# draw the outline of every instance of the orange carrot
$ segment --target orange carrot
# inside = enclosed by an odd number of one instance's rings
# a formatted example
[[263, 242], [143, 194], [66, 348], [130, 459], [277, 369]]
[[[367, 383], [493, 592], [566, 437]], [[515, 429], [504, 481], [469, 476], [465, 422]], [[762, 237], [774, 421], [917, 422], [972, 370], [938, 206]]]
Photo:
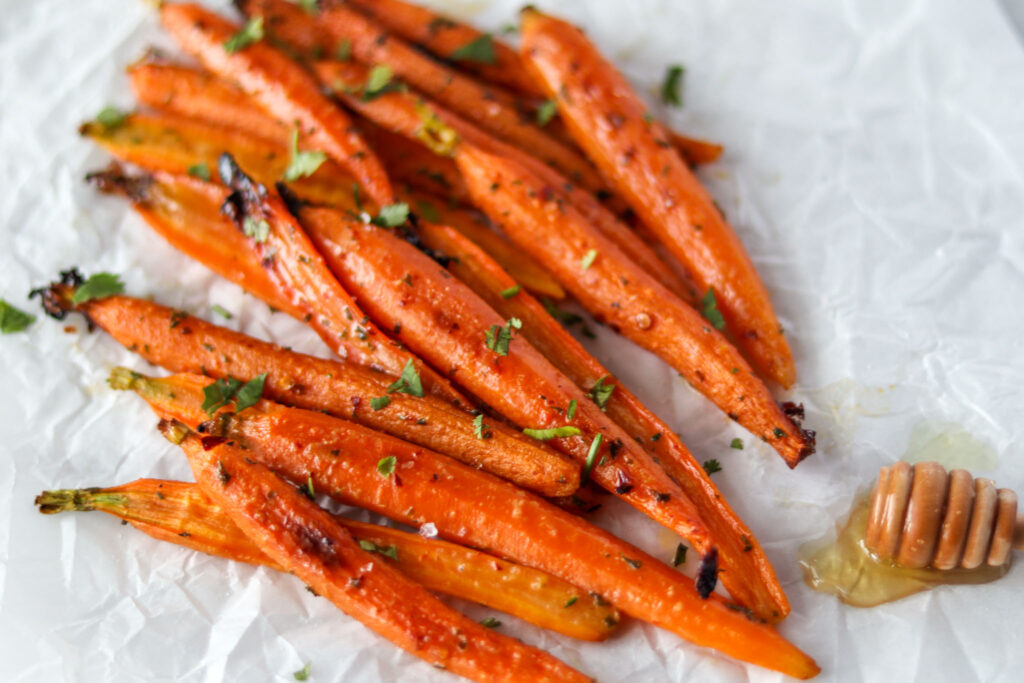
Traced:
[[626, 81], [575, 26], [533, 10], [523, 12], [523, 53], [525, 61], [553, 97], [558, 93], [560, 113], [577, 141], [675, 257], [687, 267], [702, 291], [712, 292], [728, 330], [745, 356], [765, 378], [789, 388], [795, 380], [795, 368], [790, 350], [767, 293], [739, 240], [710, 196], [669, 143], [667, 132], [659, 123], [645, 119], [645, 107]]
[[685, 291], [685, 286], [677, 275], [631, 230], [619, 221], [589, 193], [581, 190], [535, 158], [490, 136], [469, 123], [433, 103], [419, 99], [410, 93], [398, 92], [387, 93], [367, 101], [358, 95], [359, 89], [365, 81], [366, 68], [354, 63], [318, 62], [314, 67], [323, 81], [334, 85], [336, 95], [348, 106], [382, 127], [424, 144], [439, 154], [452, 154], [459, 138], [497, 154], [509, 156], [530, 169], [547, 183], [546, 192], [558, 196], [561, 201], [572, 203], [645, 270], [653, 274], [672, 291]]
[[795, 423], [796, 413], [785, 414], [734, 347], [706, 320], [630, 261], [614, 244], [590, 226], [580, 213], [545, 192], [543, 182], [509, 159], [493, 155], [462, 143], [455, 158], [478, 205], [525, 251], [541, 262], [590, 313], [642, 347], [660, 356], [726, 413], [777, 450], [791, 468], [814, 450], [814, 433], [804, 431]]
[[508, 101], [474, 79], [432, 60], [396, 36], [390, 35], [377, 23], [344, 4], [333, 4], [323, 9], [315, 16], [296, 11], [294, 5], [284, 0], [244, 0], [239, 4], [248, 16], [261, 16], [275, 27], [276, 35], [292, 43], [290, 37], [306, 35], [318, 26], [327, 32], [334, 41], [328, 55], [347, 40], [353, 59], [366, 65], [383, 65], [392, 70], [394, 76], [458, 111], [497, 136], [530, 151], [544, 163], [552, 165], [573, 181], [594, 192], [606, 189], [604, 181], [589, 162], [577, 151], [547, 135], [516, 109], [513, 102]]
[[221, 125], [229, 129], [285, 145], [291, 132], [290, 128], [267, 112], [257, 100], [249, 96], [234, 83], [197, 68], [146, 58], [128, 67], [129, 80], [135, 96], [141, 103], [151, 108]]
[[[250, 380], [265, 372], [264, 394], [280, 402], [325, 412], [445, 454], [474, 467], [485, 469], [547, 496], [570, 495], [579, 484], [578, 469], [545, 446], [498, 422], [488, 423], [490, 438], [477, 437], [473, 416], [433, 396], [418, 397], [391, 389], [393, 377], [350, 364], [299, 354], [204, 321], [152, 302], [123, 296], [100, 299], [74, 305], [70, 299], [81, 276], [70, 272], [63, 283], [55, 283], [46, 292], [47, 311], [59, 318], [70, 311], [78, 311], [128, 349], [138, 353], [149, 362], [175, 372], [203, 373], [213, 378]], [[387, 406], [379, 406], [387, 396]]]
[[[716, 594], [701, 600], [692, 580], [613, 535], [510, 484], [427, 451], [396, 455], [394, 474], [384, 477], [377, 471], [381, 454], [379, 439], [353, 448], [351, 430], [338, 431], [343, 422], [322, 414], [262, 402], [216, 424], [220, 431], [246, 450], [245, 454], [298, 483], [313, 479], [315, 490], [346, 504], [357, 505], [416, 528], [433, 522], [441, 537], [465, 545], [484, 549], [519, 563], [541, 569], [603, 597], [625, 613], [661, 626], [696, 644], [711, 647], [733, 657], [804, 679], [819, 671], [813, 660], [782, 638], [775, 629], [756, 620]], [[209, 418], [197, 405], [202, 398], [188, 397], [182, 387], [164, 396], [156, 406], [161, 417], [177, 419], [196, 429]]]
[[[519, 56], [513, 49], [491, 36], [463, 23], [452, 20], [427, 8], [398, 0], [350, 0], [360, 11], [409, 42], [422, 46], [438, 57], [456, 63], [460, 68], [476, 74], [484, 81], [501, 84], [519, 93], [538, 98], [546, 97], [543, 90], [535, 83], [523, 67]], [[461, 57], [469, 45], [480, 46], [468, 57]]]
[[332, 516], [262, 465], [252, 461], [244, 450], [226, 443], [203, 442], [194, 433], [181, 438], [176, 428], [161, 424], [165, 436], [179, 443], [188, 458], [199, 486], [234, 522], [262, 552], [345, 612], [398, 646], [432, 664], [477, 681], [505, 681], [530, 680], [587, 682], [588, 678], [548, 654], [494, 631], [460, 614], [386, 562], [365, 549]]
[[[261, 183], [271, 185], [282, 175], [288, 163], [288, 150], [247, 133], [171, 114], [131, 114], [115, 128], [92, 122], [84, 124], [79, 131], [94, 140], [120, 159], [151, 169], [180, 174], [187, 172], [215, 175], [220, 154], [228, 152]], [[398, 197], [417, 209], [431, 212], [458, 226], [462, 232], [477, 240], [497, 258], [528, 288], [544, 296], [563, 299], [565, 292], [544, 269], [509, 244], [502, 236], [486, 227], [489, 220], [481, 214], [447, 206], [444, 200], [401, 187]], [[370, 198], [362, 199], [354, 180], [332, 161], [327, 159], [312, 176], [289, 182], [289, 187], [303, 200], [344, 209], [359, 214], [365, 212], [378, 213]], [[247, 243], [235, 234], [227, 239], [235, 249], [246, 247]], [[215, 190], [210, 198], [222, 203], [223, 195]], [[193, 217], [201, 223], [211, 220], [204, 214]], [[180, 222], [188, 222], [182, 214], [174, 213]], [[155, 181], [157, 188], [165, 188], [168, 184]], [[183, 249], [188, 253], [196, 253], [197, 249]], [[229, 259], [236, 255], [229, 251], [226, 255]], [[406, 144], [414, 144], [402, 138], [397, 138]], [[422, 150], [433, 159], [441, 159]], [[190, 229], [187, 237], [196, 237]], [[213, 204], [209, 203], [208, 209], [213, 212]]]
[[384, 129], [365, 118], [360, 118], [360, 129], [364, 137], [382, 160], [389, 175], [398, 183], [404, 183], [421, 190], [444, 198], [447, 202], [469, 204], [470, 198], [457, 168], [451, 159], [434, 154], [421, 143]]
[[[390, 559], [401, 572], [428, 589], [482, 604], [521, 618], [540, 627], [584, 640], [599, 641], [610, 635], [619, 615], [611, 605], [598, 605], [588, 599], [580, 600], [582, 590], [544, 572], [505, 561], [488, 554], [437, 539], [334, 516], [357, 540], [388, 551], [381, 559]], [[280, 570], [279, 566], [252, 543], [230, 518], [193, 483], [143, 478], [118, 487], [44, 491], [35, 501], [42, 513], [49, 514], [72, 510], [83, 511], [99, 510], [121, 518], [150, 536], [209, 554]]]
[[766, 621], [775, 622], [789, 614], [789, 603], [772, 567], [753, 533], [729, 506], [700, 463], [695, 459], [676, 434], [577, 342], [540, 303], [526, 292], [517, 291], [515, 281], [477, 247], [450, 228], [420, 222], [418, 231], [424, 245], [452, 257], [447, 268], [505, 318], [516, 317], [524, 322], [520, 333], [581, 388], [588, 390], [598, 381], [613, 389], [605, 405], [608, 415], [628, 433], [641, 440], [695, 504], [719, 551], [720, 577], [733, 599]]
[[[438, 57], [456, 63], [459, 68], [475, 74], [485, 82], [499, 84], [529, 98], [545, 99], [547, 94], [525, 67], [518, 53], [501, 41], [470, 26], [434, 12], [430, 9], [399, 0], [349, 0], [360, 11], [409, 42], [423, 47]], [[669, 131], [670, 140], [688, 163], [696, 165], [715, 161], [722, 153], [722, 146]], [[559, 139], [563, 139], [557, 116], [547, 126], [548, 133]], [[458, 59], [458, 51], [470, 45], [477, 47], [471, 59]], [[532, 112], [536, 112], [536, 104], [528, 101], [520, 103]], [[315, 50], [315, 45], [306, 43], [305, 50]], [[493, 59], [489, 59], [489, 52], [493, 50]]]
[[[606, 416], [595, 402], [553, 367], [548, 360], [518, 336], [522, 321], [505, 321], [469, 289], [421, 251], [386, 231], [353, 221], [337, 210], [303, 207], [297, 215], [338, 278], [351, 290], [363, 292], [365, 309], [381, 326], [401, 326], [403, 343], [437, 368], [447, 369], [449, 377], [513, 423], [543, 439], [549, 439], [553, 447], [586, 466], [593, 481], [688, 540], [711, 563], [714, 550], [704, 525], [689, 499], [644, 450]], [[573, 400], [578, 405], [572, 418], [565, 413]], [[395, 287], [390, 284], [405, 281], [408, 286]]]
[[[218, 178], [217, 168], [220, 155], [227, 152], [260, 183], [271, 186], [282, 177], [290, 161], [286, 139], [267, 140], [248, 132], [181, 116], [175, 113], [129, 114], [117, 127], [108, 127], [96, 122], [89, 122], [80, 126], [80, 133], [95, 141], [119, 159], [153, 170], [204, 177]], [[353, 178], [329, 158], [310, 176], [291, 181], [288, 186], [305, 200], [354, 209]], [[377, 213], [376, 206], [368, 196], [357, 212]], [[214, 193], [222, 201], [221, 193]]]
[[[503, 267], [518, 283], [535, 294], [553, 299], [565, 298], [565, 291], [551, 275], [533, 259], [511, 244], [504, 236], [490, 228], [490, 220], [480, 212], [463, 207], [455, 207], [445, 204], [442, 200], [427, 193], [399, 187], [399, 197], [408, 203], [421, 219], [419, 224], [428, 221], [452, 227], [475, 244]], [[438, 253], [447, 254], [446, 250], [440, 249]]]
[[238, 84], [243, 91], [253, 96], [280, 121], [291, 126], [297, 126], [302, 142], [320, 150], [346, 168], [357, 178], [370, 196], [382, 206], [393, 203], [393, 191], [382, 166], [360, 137], [354, 132], [350, 118], [321, 94], [314, 78], [287, 56], [263, 40], [232, 49], [242, 28], [195, 4], [163, 3], [160, 10], [163, 25], [184, 49], [200, 59], [208, 69]]

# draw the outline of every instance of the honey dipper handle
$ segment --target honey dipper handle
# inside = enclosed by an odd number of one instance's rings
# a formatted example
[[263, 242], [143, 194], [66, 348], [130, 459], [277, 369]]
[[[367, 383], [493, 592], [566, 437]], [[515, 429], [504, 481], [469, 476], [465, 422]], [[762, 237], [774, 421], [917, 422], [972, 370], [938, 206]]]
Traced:
[[1015, 529], [1013, 547], [1019, 551], [1024, 551], [1024, 513], [1020, 513], [1017, 517]]

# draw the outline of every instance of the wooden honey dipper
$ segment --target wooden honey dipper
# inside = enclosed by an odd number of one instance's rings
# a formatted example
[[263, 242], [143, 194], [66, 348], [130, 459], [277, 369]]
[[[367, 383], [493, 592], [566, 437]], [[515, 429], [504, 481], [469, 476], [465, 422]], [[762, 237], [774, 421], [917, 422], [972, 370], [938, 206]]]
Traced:
[[1017, 517], [1017, 495], [1009, 489], [997, 489], [991, 480], [982, 478], [975, 479], [964, 469], [947, 470], [936, 462], [920, 462], [914, 465], [899, 462], [890, 467], [883, 467], [872, 491], [865, 542], [868, 549], [877, 557], [910, 568], [932, 567], [939, 570], [974, 569], [985, 563], [991, 566], [1002, 566], [1010, 560], [1013, 547], [1024, 551], [1024, 515]]

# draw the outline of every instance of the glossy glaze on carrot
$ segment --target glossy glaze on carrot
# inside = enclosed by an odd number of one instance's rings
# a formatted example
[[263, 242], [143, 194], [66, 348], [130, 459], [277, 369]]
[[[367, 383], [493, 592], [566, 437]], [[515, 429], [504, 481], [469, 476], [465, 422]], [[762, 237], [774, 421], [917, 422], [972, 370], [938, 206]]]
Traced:
[[[382, 549], [396, 548], [395, 556], [380, 554], [403, 573], [430, 590], [476, 602], [568, 636], [591, 641], [603, 640], [613, 633], [619, 615], [612, 605], [596, 605], [582, 590], [549, 574], [445, 541], [374, 524], [360, 522], [336, 515], [335, 519], [358, 540], [371, 543]], [[50, 514], [71, 510], [85, 511], [98, 510], [116, 516], [154, 538], [224, 558], [281, 569], [279, 565], [257, 548], [220, 508], [193, 483], [167, 480], [141, 479], [117, 487], [46, 491], [35, 499], [42, 513]]]
[[[517, 471], [529, 471], [528, 463], [539, 464], [544, 472], [562, 471], [568, 480], [563, 484], [548, 476], [540, 481], [519, 480], [519, 484], [553, 496], [572, 494], [577, 482], [576, 467], [563, 471], [561, 455], [498, 421], [489, 427], [490, 439], [477, 437], [473, 415], [433, 396], [417, 397], [401, 392], [387, 392], [395, 378], [359, 366], [297, 353], [208, 322], [150, 301], [121, 296], [88, 301], [76, 307], [69, 304], [73, 290], [59, 285], [52, 288], [55, 299], [63, 300], [66, 310], [82, 312], [92, 323], [110, 334], [116, 341], [153, 364], [179, 373], [198, 373], [215, 378], [235, 377], [246, 381], [266, 372], [264, 395], [282, 403], [325, 412], [445, 454], [471, 466], [510, 475]], [[386, 406], [374, 409], [371, 400], [385, 396], [391, 400]]]
[[[296, 482], [306, 482], [312, 476], [316, 490], [346, 504], [357, 505], [416, 528], [432, 522], [443, 538], [541, 569], [596, 594], [595, 600], [606, 599], [625, 613], [660, 626], [696, 644], [716, 649], [733, 657], [800, 678], [812, 677], [818, 670], [813, 660], [785, 640], [773, 627], [764, 624], [714, 594], [701, 600], [691, 579], [596, 526], [504, 481], [426, 451], [396, 458], [395, 476], [381, 477], [377, 469], [380, 452], [349, 448], [344, 437], [339, 438], [336, 418], [294, 408], [273, 407], [272, 416], [261, 417], [258, 410], [244, 419], [234, 420], [230, 436], [251, 457]], [[177, 418], [195, 428], [209, 419], [204, 411], [192, 412], [186, 402], [178, 402], [164, 418]]]
[[646, 107], [619, 72], [605, 59], [577, 27], [530, 9], [522, 14], [522, 52], [525, 62], [552, 97], [558, 97], [561, 115], [575, 138], [615, 188], [690, 273], [702, 292], [712, 288], [731, 337], [759, 373], [765, 378], [789, 388], [796, 379], [792, 355], [765, 288], [743, 246], [713, 200], [668, 141], [668, 133], [660, 124], [645, 117]]
[[588, 390], [601, 378], [614, 388], [605, 406], [609, 416], [648, 450], [681, 487], [697, 508], [719, 552], [720, 579], [736, 602], [750, 609], [760, 618], [775, 623], [789, 614], [789, 603], [772, 567], [753, 533], [730, 507], [705, 470], [673, 431], [651, 411], [552, 317], [541, 303], [524, 291], [514, 292], [516, 282], [482, 251], [451, 228], [421, 222], [418, 233], [426, 246], [453, 257], [446, 267], [504, 317], [516, 317], [523, 321], [522, 335], [562, 372], [584, 390]]
[[435, 666], [480, 682], [529, 680], [586, 682], [592, 680], [544, 652], [488, 628], [453, 610], [390, 564], [364, 549], [332, 516], [264, 466], [251, 460], [243, 449], [224, 443], [209, 445], [193, 434], [179, 443], [188, 458], [198, 485], [235, 523], [262, 552], [342, 610], [394, 644]]
[[306, 147], [320, 150], [345, 167], [359, 180], [366, 192], [383, 206], [394, 202], [392, 188], [381, 164], [353, 128], [351, 120], [344, 112], [322, 95], [315, 79], [301, 66], [264, 40], [255, 42], [237, 51], [229, 52], [224, 45], [243, 28], [195, 4], [163, 3], [160, 10], [163, 26], [185, 50], [196, 57], [210, 70], [238, 84], [242, 90], [255, 98], [282, 123], [299, 129], [301, 142]]
[[522, 249], [544, 264], [591, 314], [631, 340], [661, 357], [728, 415], [776, 449], [791, 468], [814, 450], [813, 433], [800, 429], [796, 410], [787, 415], [736, 349], [709, 322], [640, 269], [572, 207], [558, 202], [538, 179], [513, 161], [461, 144], [456, 158], [476, 202]]

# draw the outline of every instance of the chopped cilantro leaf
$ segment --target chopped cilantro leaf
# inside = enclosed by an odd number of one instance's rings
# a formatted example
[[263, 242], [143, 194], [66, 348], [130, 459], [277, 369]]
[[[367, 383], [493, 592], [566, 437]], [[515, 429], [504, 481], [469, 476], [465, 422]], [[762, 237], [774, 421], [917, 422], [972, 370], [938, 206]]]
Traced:
[[682, 80], [685, 70], [683, 66], [679, 65], [671, 65], [667, 69], [661, 90], [662, 99], [666, 104], [677, 107], [682, 106], [682, 97], [681, 92]]
[[301, 8], [309, 14], [314, 15], [319, 14], [319, 7], [318, 0], [294, 0], [295, 4], [299, 5]]
[[384, 65], [376, 65], [371, 69], [364, 87], [362, 97], [363, 101], [370, 101], [385, 94], [396, 90], [400, 88], [400, 84], [392, 81], [394, 75], [391, 67]]
[[20, 332], [26, 329], [31, 323], [35, 321], [35, 316], [27, 313], [11, 305], [4, 300], [0, 299], [0, 333], [5, 334]]
[[224, 318], [229, 320], [233, 318], [233, 314], [231, 313], [221, 306], [215, 303], [211, 308], [212, 311], [217, 314]]
[[709, 287], [701, 300], [701, 312], [703, 317], [709, 321], [716, 330], [722, 330], [725, 326], [725, 322], [721, 313], [718, 309], [715, 294], [713, 288]]
[[211, 180], [211, 173], [208, 164], [204, 163], [198, 163], [190, 166], [187, 170], [187, 175], [198, 178], [208, 182]]
[[605, 412], [607, 403], [615, 389], [617, 385], [607, 384], [603, 384], [609, 375], [604, 375], [596, 381], [588, 393], [590, 397], [601, 410]]
[[376, 410], [380, 410], [388, 406], [392, 402], [389, 396], [374, 397], [370, 401], [371, 408], [376, 411]]
[[484, 34], [478, 38], [458, 48], [450, 54], [451, 60], [473, 62], [485, 64], [495, 64], [497, 60], [496, 51], [490, 34]]
[[409, 205], [403, 202], [393, 204], [381, 207], [379, 214], [370, 220], [371, 223], [380, 227], [396, 227], [403, 224], [408, 218], [409, 214]]
[[513, 330], [518, 330], [522, 328], [522, 323], [520, 319], [514, 317], [509, 319], [508, 323], [504, 326], [492, 325], [491, 328], [485, 331], [485, 343], [487, 348], [493, 351], [500, 356], [507, 356], [509, 351], [509, 345], [513, 335]]
[[290, 145], [291, 160], [283, 175], [283, 179], [287, 182], [293, 182], [298, 179], [312, 175], [327, 159], [327, 155], [321, 151], [300, 151], [298, 147], [299, 131], [296, 127], [292, 133]]
[[254, 218], [250, 216], [245, 216], [243, 223], [243, 233], [247, 236], [253, 238], [256, 243], [264, 243], [268, 239], [270, 231], [270, 225], [264, 218]]
[[228, 40], [224, 42], [223, 46], [226, 52], [233, 54], [264, 38], [263, 16], [258, 16], [250, 19], [242, 29]]
[[501, 626], [502, 622], [493, 617], [488, 617], [478, 622], [482, 625], [487, 628], [497, 628]]
[[[307, 662], [303, 668], [292, 673], [296, 681], [305, 681], [308, 679], [311, 672], [311, 662]], [[315, 0], [311, 0], [313, 3], [315, 8]]]
[[732, 439], [730, 446], [733, 449], [742, 450], [744, 447], [742, 439], [738, 437]]
[[577, 399], [571, 399], [568, 405], [566, 413], [566, 419], [570, 420], [574, 419], [577, 408]]
[[491, 437], [491, 434], [489, 430], [489, 426], [483, 422], [484, 416], [481, 412], [473, 419], [474, 433], [478, 439], [486, 439]]
[[411, 359], [408, 359], [399, 378], [386, 389], [388, 394], [397, 392], [409, 394], [418, 397], [424, 397], [424, 392], [419, 373]]
[[387, 456], [380, 459], [377, 464], [377, 470], [380, 475], [386, 478], [393, 474], [396, 470], [397, 460], [395, 456]]
[[521, 291], [522, 287], [518, 284], [503, 290], [500, 293], [503, 299], [509, 299], [513, 297]]
[[711, 459], [703, 462], [703, 467], [709, 476], [718, 472], [722, 470], [721, 464], [715, 459]]
[[72, 303], [77, 305], [91, 300], [104, 298], [122, 293], [125, 288], [118, 275], [102, 272], [93, 275], [77, 288], [72, 296]]
[[236, 405], [236, 412], [240, 412], [256, 404], [261, 398], [268, 373], [264, 372], [250, 380], [237, 390], [234, 396]]
[[235, 394], [242, 386], [243, 382], [236, 378], [229, 376], [225, 378], [219, 379], [203, 388], [204, 400], [200, 408], [209, 415], [213, 415], [217, 410], [226, 405], [231, 401]]
[[557, 100], [547, 100], [539, 106], [536, 113], [536, 119], [538, 126], [543, 127], [547, 125], [557, 113]]

